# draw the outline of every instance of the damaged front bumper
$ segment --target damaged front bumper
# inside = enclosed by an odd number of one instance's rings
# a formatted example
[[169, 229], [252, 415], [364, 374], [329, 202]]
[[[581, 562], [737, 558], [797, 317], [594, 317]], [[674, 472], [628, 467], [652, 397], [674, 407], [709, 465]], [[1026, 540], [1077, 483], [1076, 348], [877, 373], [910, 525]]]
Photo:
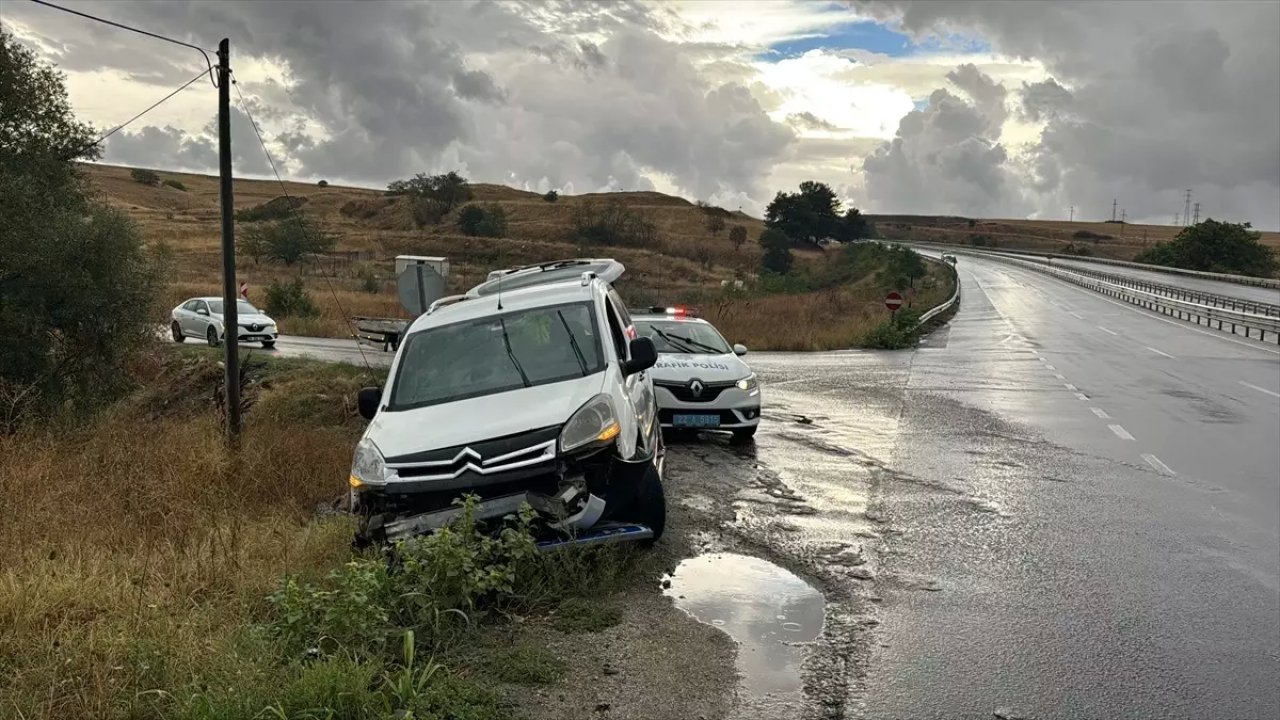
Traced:
[[468, 510], [455, 502], [462, 494], [474, 494], [478, 498], [470, 503], [470, 515], [479, 526], [495, 526], [504, 519], [516, 516], [526, 504], [536, 513], [536, 544], [542, 550], [574, 545], [592, 545], [618, 542], [652, 540], [655, 535], [652, 529], [642, 524], [623, 521], [617, 516], [630, 500], [638, 481], [636, 473], [649, 463], [631, 463], [608, 457], [607, 451], [598, 454], [587, 463], [559, 464], [556, 472], [499, 484], [489, 481], [466, 488], [451, 484], [448, 488], [432, 492], [423, 492], [423, 484], [415, 483], [402, 486], [407, 492], [394, 492], [401, 488], [369, 489], [353, 495], [353, 509], [365, 518], [357, 537], [357, 544], [387, 544], [435, 532], [459, 520]]

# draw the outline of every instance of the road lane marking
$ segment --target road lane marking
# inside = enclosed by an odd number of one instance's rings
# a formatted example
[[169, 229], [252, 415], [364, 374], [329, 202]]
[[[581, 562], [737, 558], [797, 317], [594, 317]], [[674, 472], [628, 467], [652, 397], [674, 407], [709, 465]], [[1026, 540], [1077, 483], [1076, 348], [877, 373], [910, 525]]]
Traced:
[[1141, 454], [1142, 459], [1158, 472], [1165, 475], [1176, 477], [1177, 473], [1170, 468], [1157, 457], [1152, 454]]
[[1056, 371], [1057, 368], [1051, 364], [1046, 364], [1045, 367], [1048, 370], [1052, 371]]
[[1264, 393], [1273, 397], [1280, 398], [1280, 393], [1258, 386], [1252, 384], [1244, 381], [1240, 381], [1240, 384], [1251, 389]]
[[1135, 439], [1129, 432], [1120, 425], [1116, 424], [1112, 424], [1108, 426], [1114, 434], [1120, 439], [1130, 441], [1134, 441]]
[[1110, 415], [1100, 408], [1094, 407], [1089, 408], [1098, 418], [1103, 419], [1110, 419]]
[[1118, 336], [1119, 334], [1103, 326], [1099, 325], [1098, 328], [1103, 331], [1114, 336]]
[[1140, 315], [1220, 340], [1276, 355], [1280, 355], [1280, 350], [1273, 350], [1257, 344], [1238, 340], [1225, 336], [1219, 332], [1212, 332], [1199, 329], [1184, 322], [1163, 317], [1154, 312], [1146, 310], [1132, 304], [1110, 299], [1097, 292], [1073, 284], [1055, 277], [1063, 286], [1094, 298], [1132, 311]]
[[1145, 346], [1146, 349], [1152, 352], [1167, 358], [1172, 359], [1178, 359], [1173, 356], [1167, 353], [1157, 349], [1149, 346]]
[[1088, 401], [1089, 399], [1085, 394], [1077, 392], [1076, 394], [1075, 392], [1075, 397], [1079, 400], [1084, 401]]
[[1069, 312], [1069, 314], [1078, 319], [1082, 320], [1086, 319], [1083, 316], [1075, 312]]
[[1065, 384], [1065, 388], [1073, 392], [1077, 392], [1078, 388], [1072, 384], [1067, 383], [1069, 384]]
[[1054, 378], [1060, 380], [1065, 380], [1065, 376], [1064, 375], [1055, 373]]

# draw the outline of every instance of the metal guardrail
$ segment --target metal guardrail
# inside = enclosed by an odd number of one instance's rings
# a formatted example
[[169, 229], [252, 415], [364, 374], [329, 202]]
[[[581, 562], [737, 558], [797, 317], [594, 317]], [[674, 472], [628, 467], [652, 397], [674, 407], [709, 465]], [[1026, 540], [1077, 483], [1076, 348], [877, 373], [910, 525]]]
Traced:
[[993, 253], [961, 251], [965, 254], [975, 255], [1049, 274], [1072, 283], [1156, 312], [1212, 327], [1216, 321], [1218, 330], [1225, 330], [1229, 324], [1231, 333], [1236, 334], [1243, 328], [1245, 337], [1257, 337], [1265, 342], [1269, 333], [1274, 341], [1280, 344], [1280, 317], [1258, 314], [1186, 301], [1115, 283], [1072, 270], [1054, 267], [1050, 264], [1018, 259], [1004, 255]]
[[[1079, 256], [1031, 250], [1011, 250], [1007, 253], [1030, 256], [1062, 258], [1067, 260], [1134, 268], [1146, 271], [1200, 278], [1242, 285], [1280, 289], [1280, 279], [1266, 278], [1192, 270], [1088, 256]], [[924, 246], [930, 248], [964, 252], [971, 251], [969, 247], [956, 244], [909, 241], [898, 241], [903, 244]]]
[[956, 268], [949, 263], [925, 256], [921, 256], [924, 261], [944, 266], [950, 271], [954, 284], [954, 291], [949, 299], [922, 314], [916, 326], [917, 329], [923, 327], [933, 319], [957, 306], [960, 300], [961, 290], [961, 285]]
[[[1275, 317], [1280, 317], [1280, 305], [1245, 300], [1233, 297], [1197, 291], [1100, 271], [1091, 268], [1069, 267], [1064, 269], [1130, 288], [1151, 292], [1168, 297], [1216, 307]], [[1051, 259], [1045, 262], [1052, 266]]]

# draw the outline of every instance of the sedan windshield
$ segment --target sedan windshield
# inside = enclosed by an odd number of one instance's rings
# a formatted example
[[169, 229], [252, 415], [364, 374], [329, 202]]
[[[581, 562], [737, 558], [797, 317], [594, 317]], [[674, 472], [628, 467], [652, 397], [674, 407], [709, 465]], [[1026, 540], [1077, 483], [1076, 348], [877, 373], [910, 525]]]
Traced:
[[605, 365], [594, 315], [590, 304], [582, 303], [539, 308], [477, 319], [421, 331], [408, 336], [393, 389], [389, 410], [400, 410], [448, 402], [582, 377], [601, 371]]
[[726, 354], [733, 351], [714, 327], [706, 323], [675, 320], [646, 320], [638, 319], [634, 321], [638, 332], [653, 339], [658, 353], [711, 354]]
[[[260, 314], [260, 310], [247, 301], [239, 300], [237, 303], [237, 313], [241, 315], [248, 314]], [[211, 313], [222, 314], [224, 305], [223, 301], [219, 300], [212, 300], [208, 302]]]

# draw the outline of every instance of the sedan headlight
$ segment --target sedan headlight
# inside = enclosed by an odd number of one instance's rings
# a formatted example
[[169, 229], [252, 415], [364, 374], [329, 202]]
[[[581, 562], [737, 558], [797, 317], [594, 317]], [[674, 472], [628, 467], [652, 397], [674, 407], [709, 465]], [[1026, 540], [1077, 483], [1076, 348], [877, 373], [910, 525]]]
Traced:
[[620, 429], [610, 398], [607, 394], [600, 394], [591, 399], [575, 412], [565, 425], [560, 437], [560, 446], [563, 453], [593, 445], [606, 445], [619, 435]]
[[755, 373], [752, 373], [744, 378], [738, 380], [735, 384], [738, 389], [745, 391], [750, 391], [759, 387], [758, 379]]
[[349, 483], [352, 488], [359, 489], [371, 485], [382, 486], [386, 481], [386, 466], [382, 454], [368, 438], [361, 440], [356, 446], [349, 479]]

